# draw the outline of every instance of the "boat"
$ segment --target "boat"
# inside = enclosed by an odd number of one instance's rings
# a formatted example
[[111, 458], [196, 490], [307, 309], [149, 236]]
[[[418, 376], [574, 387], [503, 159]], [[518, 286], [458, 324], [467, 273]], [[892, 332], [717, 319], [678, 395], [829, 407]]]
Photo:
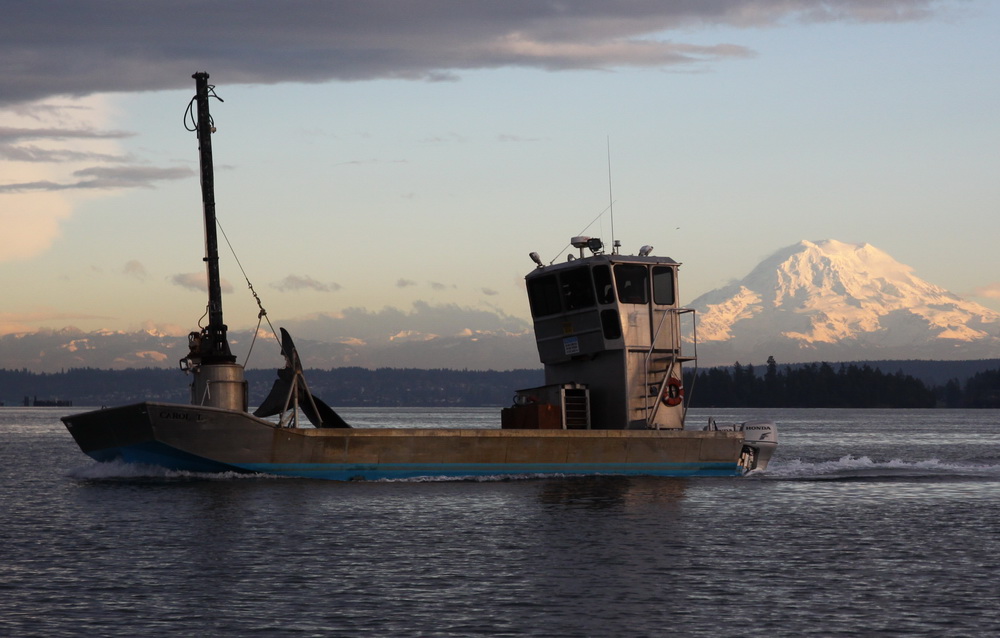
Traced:
[[762, 420], [684, 428], [691, 394], [682, 369], [698, 360], [683, 349], [696, 347], [694, 311], [677, 305], [678, 261], [652, 255], [652, 246], [645, 246], [635, 255], [623, 255], [618, 241], [607, 251], [600, 238], [577, 236], [570, 241], [574, 249], [565, 262], [544, 264], [536, 253], [529, 253], [536, 266], [525, 278], [538, 353], [545, 372], [544, 386], [514, 390], [512, 404], [500, 410], [499, 428], [355, 428], [310, 391], [292, 336], [282, 327], [279, 342], [285, 361], [268, 396], [251, 413], [244, 369], [230, 349], [223, 313], [216, 223], [209, 98], [217, 97], [204, 72], [194, 74], [196, 92], [191, 105], [199, 146], [208, 284], [207, 325], [189, 335], [189, 351], [179, 366], [191, 377], [189, 405], [148, 401], [65, 416], [61, 419], [83, 452], [99, 462], [117, 461], [191, 472], [239, 472], [334, 480], [600, 475], [737, 476], [766, 468], [778, 442], [775, 422]]

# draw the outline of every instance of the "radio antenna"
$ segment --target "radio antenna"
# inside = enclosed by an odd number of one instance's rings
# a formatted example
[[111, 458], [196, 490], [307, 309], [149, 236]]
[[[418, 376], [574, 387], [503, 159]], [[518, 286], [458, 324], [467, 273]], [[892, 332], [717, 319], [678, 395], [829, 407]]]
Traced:
[[609, 211], [611, 228], [612, 250], [612, 254], [618, 254], [618, 243], [615, 238], [613, 207], [614, 200], [613, 197], [611, 165], [610, 142], [610, 137], [608, 135], [607, 140], [608, 181], [609, 185]]

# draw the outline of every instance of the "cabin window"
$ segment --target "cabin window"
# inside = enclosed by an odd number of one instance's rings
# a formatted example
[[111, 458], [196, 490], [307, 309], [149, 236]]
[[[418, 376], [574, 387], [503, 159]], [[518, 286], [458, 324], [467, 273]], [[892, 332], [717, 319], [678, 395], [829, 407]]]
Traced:
[[540, 317], [555, 314], [561, 312], [559, 284], [554, 274], [537, 277], [529, 280], [527, 284], [530, 308], [533, 317]]
[[611, 274], [609, 265], [599, 265], [594, 267], [592, 272], [597, 294], [597, 300], [599, 304], [611, 304], [615, 302], [615, 297]]
[[653, 295], [654, 303], [661, 305], [673, 305], [675, 302], [674, 277], [674, 271], [672, 267], [662, 266], [654, 266], [652, 270], [653, 286]]
[[564, 305], [567, 311], [591, 307], [595, 305], [593, 286], [591, 282], [590, 270], [586, 267], [561, 272], [559, 277]]
[[615, 340], [622, 337], [622, 333], [619, 312], [614, 309], [606, 309], [601, 311], [600, 315], [603, 335], [606, 340]]
[[623, 264], [615, 265], [615, 275], [618, 297], [622, 303], [639, 304], [648, 304], [648, 269], [645, 265]]

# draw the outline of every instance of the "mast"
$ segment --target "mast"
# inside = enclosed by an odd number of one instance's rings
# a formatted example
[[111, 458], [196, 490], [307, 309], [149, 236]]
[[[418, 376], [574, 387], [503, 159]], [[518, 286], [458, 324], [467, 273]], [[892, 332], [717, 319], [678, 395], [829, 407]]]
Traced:
[[214, 185], [214, 170], [211, 140], [213, 129], [208, 103], [209, 97], [217, 97], [208, 83], [209, 73], [199, 72], [191, 76], [196, 80], [197, 130], [199, 145], [201, 186], [203, 202], [205, 231], [205, 258], [208, 281], [208, 309], [209, 325], [202, 330], [200, 351], [203, 364], [227, 363], [235, 362], [236, 358], [231, 352], [227, 337], [227, 328], [223, 319], [221, 284], [219, 264]]

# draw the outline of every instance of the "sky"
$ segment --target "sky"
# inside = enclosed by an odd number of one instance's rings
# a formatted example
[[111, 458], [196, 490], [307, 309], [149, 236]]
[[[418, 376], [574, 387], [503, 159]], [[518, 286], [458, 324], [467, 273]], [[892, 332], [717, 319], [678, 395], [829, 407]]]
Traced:
[[787, 0], [352, 2], [10, 1], [0, 31], [0, 335], [73, 327], [85, 331], [153, 331], [180, 336], [195, 328], [205, 309], [203, 231], [196, 137], [183, 124], [197, 71], [207, 71], [220, 99], [211, 102], [226, 322], [233, 329], [253, 328], [259, 317], [248, 279], [274, 323], [330, 315], [374, 326], [384, 319], [432, 324], [448, 313], [457, 328], [529, 319], [522, 281], [536, 250], [545, 262], [566, 258], [569, 237], [582, 234], [621, 241], [623, 254], [647, 244], [682, 263], [682, 303], [741, 277], [767, 256], [802, 239], [872, 244], [912, 268], [918, 277], [1000, 311], [1000, 3], [983, 0]]

